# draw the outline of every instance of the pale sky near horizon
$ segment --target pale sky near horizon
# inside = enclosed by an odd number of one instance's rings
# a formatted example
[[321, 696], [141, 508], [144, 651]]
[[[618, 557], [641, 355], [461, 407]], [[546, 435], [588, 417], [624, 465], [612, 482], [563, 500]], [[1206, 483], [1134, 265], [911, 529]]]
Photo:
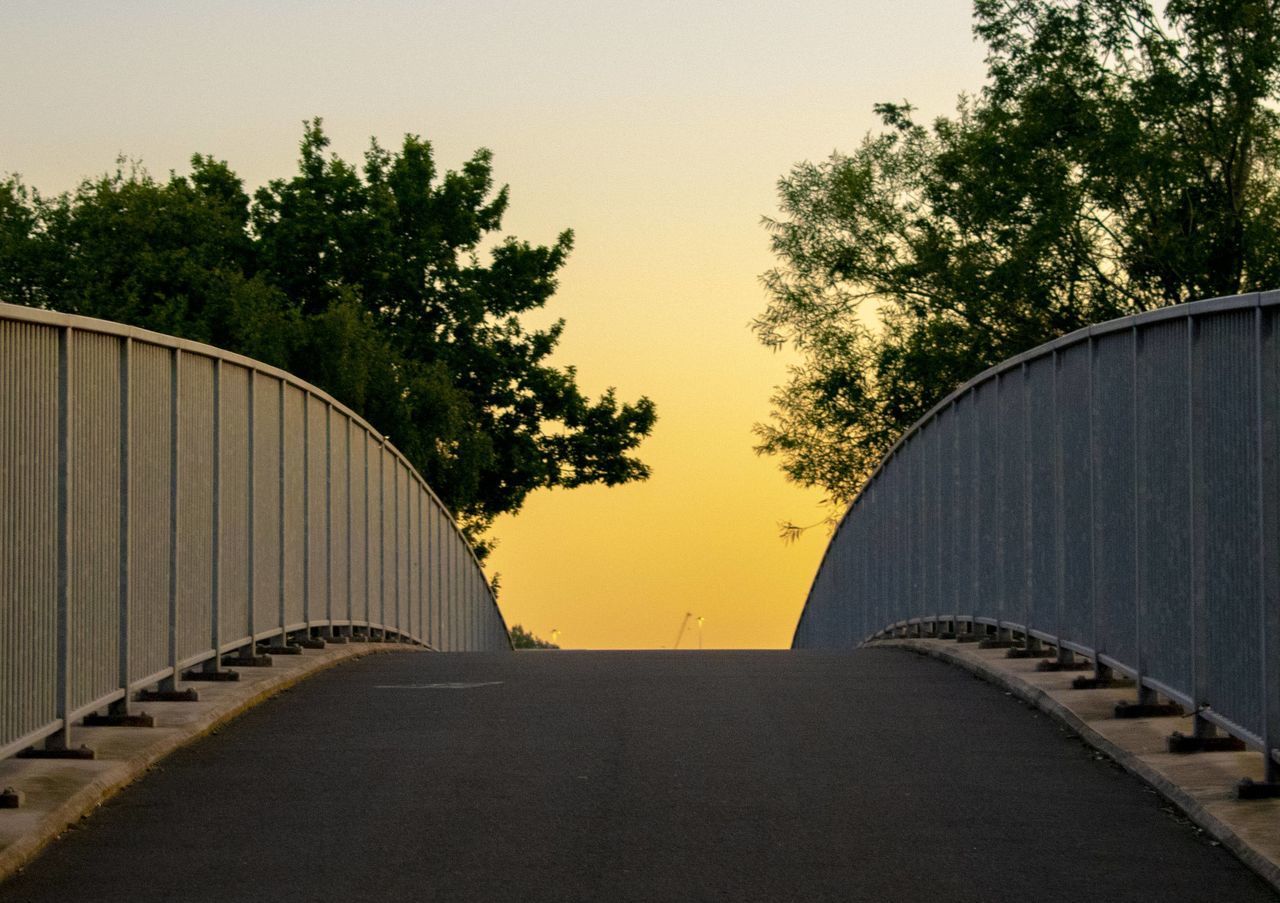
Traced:
[[[503, 232], [544, 244], [570, 226], [578, 239], [556, 297], [535, 323], [562, 316], [568, 325], [556, 362], [577, 365], [581, 387], [592, 395], [616, 385], [620, 398], [653, 397], [660, 420], [640, 453], [655, 471], [646, 484], [536, 493], [519, 515], [499, 520], [489, 572], [500, 572], [505, 619], [574, 648], [669, 648], [686, 612], [703, 616], [706, 647], [786, 647], [827, 538], [820, 528], [788, 546], [777, 537], [777, 522], [818, 520], [820, 494], [785, 483], [774, 460], [754, 456], [751, 425], [768, 417], [770, 391], [784, 379], [785, 358], [757, 345], [748, 324], [766, 303], [757, 277], [774, 263], [759, 218], [776, 212], [775, 184], [795, 163], [853, 149], [875, 122], [873, 103], [907, 98], [929, 116], [951, 111], [958, 93], [981, 87], [983, 48], [972, 39], [968, 0], [751, 3], [648, 2], [295, 2], [117, 3], [8, 0], [1, 7], [7, 34], [0, 72], [0, 174], [19, 173], [27, 184], [51, 195], [110, 168], [118, 154], [140, 159], [152, 173], [185, 172], [192, 152], [227, 160], [249, 188], [294, 173], [302, 119], [322, 115], [337, 154], [357, 162], [372, 135], [391, 148], [409, 131], [432, 141], [440, 168], [458, 168], [478, 146], [493, 149], [497, 179], [512, 189]], [[680, 645], [698, 646], [692, 627]]]

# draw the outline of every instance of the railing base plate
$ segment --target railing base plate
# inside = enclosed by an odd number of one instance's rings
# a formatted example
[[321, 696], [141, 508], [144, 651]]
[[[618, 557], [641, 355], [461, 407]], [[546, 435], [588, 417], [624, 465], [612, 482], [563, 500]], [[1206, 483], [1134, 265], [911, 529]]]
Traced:
[[276, 655], [301, 655], [304, 648], [300, 645], [291, 644], [289, 645], [272, 645], [260, 647], [259, 651], [267, 656]]
[[231, 682], [240, 680], [240, 674], [235, 671], [224, 670], [214, 671], [202, 671], [193, 670], [183, 673], [183, 680], [191, 682], [197, 681], [210, 682]]
[[1246, 747], [1243, 741], [1235, 737], [1229, 736], [1217, 736], [1201, 737], [1185, 735], [1175, 731], [1168, 737], [1168, 751], [1172, 753], [1185, 754], [1199, 752], [1243, 751]]
[[82, 745], [76, 748], [57, 748], [53, 749], [43, 748], [30, 748], [17, 753], [15, 757], [22, 759], [65, 759], [92, 760], [96, 759], [96, 751], [86, 746]]
[[83, 722], [86, 727], [144, 727], [149, 728], [155, 726], [153, 716], [144, 712], [134, 714], [116, 714], [110, 713], [105, 715], [94, 713], [85, 716]]
[[1061, 662], [1059, 661], [1042, 661], [1036, 665], [1036, 671], [1047, 672], [1072, 671], [1092, 670], [1092, 664], [1086, 661]]
[[135, 701], [144, 702], [194, 702], [199, 700], [199, 694], [193, 687], [181, 690], [141, 690], [135, 696]]
[[1280, 783], [1272, 782], [1256, 782], [1246, 777], [1237, 784], [1237, 799], [1243, 800], [1280, 798]]
[[1160, 717], [1175, 717], [1183, 715], [1183, 711], [1181, 707], [1175, 704], [1161, 703], [1133, 703], [1122, 701], [1116, 704], [1114, 711], [1114, 717], [1118, 719], [1130, 719]]
[[323, 638], [317, 637], [300, 639], [296, 641], [296, 645], [302, 649], [324, 649], [329, 641]]
[[1134, 680], [1126, 678], [1102, 677], [1076, 677], [1072, 683], [1072, 688], [1081, 690], [1092, 689], [1117, 689], [1130, 688], [1135, 686]]
[[12, 787], [4, 787], [0, 792], [0, 809], [14, 809], [21, 808], [25, 800], [25, 793]]
[[1010, 659], [1023, 659], [1055, 657], [1057, 654], [1056, 650], [1046, 648], [1034, 649], [1019, 646], [1008, 649], [1006, 657]]
[[272, 661], [270, 655], [241, 655], [237, 656], [224, 656], [221, 661], [222, 666], [235, 667], [272, 667]]

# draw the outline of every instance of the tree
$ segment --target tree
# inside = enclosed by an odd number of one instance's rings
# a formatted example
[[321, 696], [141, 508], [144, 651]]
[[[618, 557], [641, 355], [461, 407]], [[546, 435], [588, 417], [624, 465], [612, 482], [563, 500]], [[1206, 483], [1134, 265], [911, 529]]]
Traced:
[[325, 389], [392, 438], [477, 540], [498, 514], [518, 510], [531, 491], [544, 487], [623, 483], [648, 477], [649, 470], [633, 453], [656, 421], [649, 399], [623, 404], [611, 388], [593, 402], [580, 391], [573, 368], [549, 364], [565, 324], [527, 331], [520, 318], [550, 301], [573, 243], [567, 230], [548, 248], [508, 237], [494, 242], [481, 262], [481, 246], [498, 234], [509, 197], [507, 188], [494, 189], [491, 152], [481, 149], [457, 172], [437, 173], [430, 144], [410, 134], [395, 154], [373, 142], [360, 169], [327, 151], [329, 142], [318, 119], [305, 124], [297, 175], [270, 181], [250, 197], [228, 164], [197, 154], [190, 174], [157, 181], [136, 163], [48, 200], [13, 177], [0, 183], [0, 291], [16, 302], [117, 320], [214, 344], [287, 368]]
[[1273, 105], [1280, 82], [1280, 0], [1171, 0], [1159, 14], [1144, 0], [976, 0], [976, 32], [987, 44], [988, 82], [977, 97], [961, 97], [955, 114], [921, 126], [908, 102], [876, 105], [884, 127], [850, 154], [796, 166], [778, 185], [783, 217], [765, 220], [779, 265], [762, 277], [770, 302], [753, 327], [766, 346], [792, 345], [802, 357], [773, 397], [773, 420], [756, 426], [760, 453], [777, 454], [791, 480], [825, 489], [834, 505], [849, 501], [897, 437], [950, 391], [988, 366], [1075, 328], [1157, 306], [1280, 285], [1280, 131]]
[[513, 648], [518, 649], [559, 649], [559, 645], [540, 639], [531, 632], [525, 630], [521, 625], [517, 624], [511, 627], [509, 632]]

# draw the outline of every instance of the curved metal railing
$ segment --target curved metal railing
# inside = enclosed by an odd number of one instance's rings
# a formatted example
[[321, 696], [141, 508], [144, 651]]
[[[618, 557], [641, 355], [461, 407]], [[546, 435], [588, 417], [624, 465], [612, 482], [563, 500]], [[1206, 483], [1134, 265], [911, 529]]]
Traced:
[[482, 570], [445, 507], [400, 453], [361, 418], [315, 387], [273, 367], [219, 349], [110, 322], [0, 303], [0, 758], [59, 736], [78, 718], [128, 699], [133, 690], [172, 683], [188, 668], [217, 668], [222, 655], [273, 637], [397, 638], [442, 650], [507, 649], [507, 630]]
[[825, 552], [794, 635], [793, 647], [849, 647], [907, 625], [948, 622], [986, 625], [1072, 650], [1135, 678], [1143, 691], [1160, 693], [1267, 753], [1274, 763], [1280, 748], [1280, 291], [1202, 301], [1166, 308], [1080, 330], [992, 367], [945, 398], [900, 439], [852, 502]]

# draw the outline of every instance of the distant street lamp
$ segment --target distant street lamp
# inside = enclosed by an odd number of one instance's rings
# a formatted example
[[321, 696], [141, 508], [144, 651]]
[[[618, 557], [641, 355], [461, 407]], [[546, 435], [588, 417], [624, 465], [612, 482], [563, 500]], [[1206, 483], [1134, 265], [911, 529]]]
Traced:
[[702, 650], [703, 646], [703, 632], [702, 632], [704, 620], [705, 620], [703, 616], [699, 616], [697, 620], [699, 643], [699, 650]]
[[559, 632], [558, 628], [553, 628], [551, 635], [551, 643], [554, 645], [558, 645]]

